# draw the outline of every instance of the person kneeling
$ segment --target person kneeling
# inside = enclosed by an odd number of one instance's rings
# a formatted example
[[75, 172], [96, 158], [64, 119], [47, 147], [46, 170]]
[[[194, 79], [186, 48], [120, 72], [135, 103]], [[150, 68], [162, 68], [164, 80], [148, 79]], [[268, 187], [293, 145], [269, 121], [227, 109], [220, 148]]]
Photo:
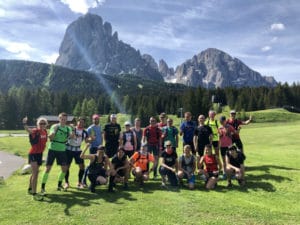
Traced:
[[195, 177], [194, 173], [196, 168], [196, 161], [195, 156], [191, 153], [191, 149], [190, 145], [185, 145], [184, 148], [184, 154], [179, 158], [178, 171], [178, 177], [180, 181], [180, 183], [182, 183], [182, 179], [187, 179], [189, 189], [191, 190], [194, 189], [195, 185]]
[[112, 167], [108, 157], [105, 155], [104, 150], [105, 152], [105, 147], [101, 145], [97, 147], [97, 151], [96, 154], [93, 154], [85, 155], [86, 150], [89, 148], [89, 143], [79, 157], [83, 159], [89, 159], [90, 163], [88, 173], [88, 177], [91, 183], [90, 187], [90, 191], [94, 193], [95, 191], [95, 187], [98, 185], [103, 185], [107, 184], [107, 177], [110, 173], [110, 170]]
[[[144, 181], [147, 181], [149, 178], [149, 172], [154, 170], [152, 169], [155, 168], [155, 160], [154, 156], [150, 153], [148, 153], [147, 146], [147, 144], [143, 143], [142, 144], [141, 149], [139, 152], [135, 152], [131, 158], [130, 159], [130, 165], [133, 167], [132, 172], [132, 173], [135, 177], [135, 181], [139, 183], [141, 185], [143, 185]], [[153, 167], [149, 170], [149, 163], [151, 162], [153, 163]]]
[[[198, 166], [198, 173], [199, 175], [204, 174], [206, 179], [205, 185], [206, 189], [210, 190], [215, 188], [217, 184], [218, 181], [219, 169], [222, 168], [222, 165], [217, 155], [216, 154], [212, 154], [212, 149], [211, 145], [206, 145], [205, 148], [205, 155], [201, 157]], [[205, 169], [201, 169], [203, 168], [203, 164], [205, 165]]]
[[167, 141], [166, 144], [166, 150], [162, 152], [161, 157], [161, 165], [159, 168], [159, 172], [162, 178], [162, 186], [165, 187], [166, 185], [166, 178], [168, 178], [169, 183], [170, 181], [171, 186], [178, 186], [178, 182], [176, 174], [178, 170], [178, 160], [177, 153], [173, 151], [172, 144], [170, 141]]
[[129, 163], [125, 154], [124, 149], [123, 147], [119, 147], [118, 151], [113, 157], [111, 162], [112, 166], [111, 175], [109, 179], [109, 187], [108, 191], [111, 192], [113, 192], [113, 187], [115, 187], [116, 183], [124, 183], [124, 189], [128, 189], [129, 166]]
[[232, 184], [231, 179], [232, 175], [235, 175], [238, 182], [240, 186], [244, 186], [245, 184], [245, 172], [244, 161], [246, 158], [244, 154], [241, 151], [237, 150], [236, 146], [232, 146], [228, 148], [230, 149], [229, 150], [226, 155], [226, 168], [228, 176], [227, 178], [228, 180], [228, 187], [232, 187]]

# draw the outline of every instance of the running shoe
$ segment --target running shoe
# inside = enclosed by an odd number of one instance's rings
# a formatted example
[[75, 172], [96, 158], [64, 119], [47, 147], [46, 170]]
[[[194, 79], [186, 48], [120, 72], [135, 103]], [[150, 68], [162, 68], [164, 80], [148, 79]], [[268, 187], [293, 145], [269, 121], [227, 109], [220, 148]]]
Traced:
[[41, 195], [46, 196], [46, 191], [43, 187], [41, 190]]
[[69, 183], [65, 183], [63, 187], [66, 191], [70, 186]]
[[57, 187], [57, 191], [66, 191], [66, 189], [61, 185]]

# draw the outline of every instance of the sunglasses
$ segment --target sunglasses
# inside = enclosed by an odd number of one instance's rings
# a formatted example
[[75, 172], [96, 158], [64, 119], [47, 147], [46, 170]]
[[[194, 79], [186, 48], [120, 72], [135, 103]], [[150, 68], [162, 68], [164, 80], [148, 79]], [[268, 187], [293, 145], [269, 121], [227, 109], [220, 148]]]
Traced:
[[171, 147], [171, 145], [166, 145], [167, 147]]
[[46, 123], [39, 123], [39, 125], [46, 125]]

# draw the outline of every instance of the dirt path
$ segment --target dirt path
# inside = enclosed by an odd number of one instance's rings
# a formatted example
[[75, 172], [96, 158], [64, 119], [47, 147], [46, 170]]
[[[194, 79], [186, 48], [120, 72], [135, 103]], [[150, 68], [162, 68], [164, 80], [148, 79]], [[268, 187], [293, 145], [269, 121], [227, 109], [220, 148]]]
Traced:
[[26, 161], [24, 158], [17, 156], [13, 155], [13, 154], [2, 151], [0, 151], [0, 177], [3, 176], [4, 178], [5, 179], [9, 177], [12, 173], [22, 167]]

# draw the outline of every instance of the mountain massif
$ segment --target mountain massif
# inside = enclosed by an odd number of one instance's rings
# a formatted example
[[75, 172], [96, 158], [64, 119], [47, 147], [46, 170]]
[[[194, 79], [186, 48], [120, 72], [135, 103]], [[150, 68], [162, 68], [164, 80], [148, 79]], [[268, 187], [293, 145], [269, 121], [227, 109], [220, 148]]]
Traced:
[[252, 70], [237, 58], [234, 58], [224, 52], [214, 48], [210, 48], [194, 56], [177, 67], [175, 72], [173, 68], [169, 68], [167, 64], [163, 59], [157, 64], [151, 55], [147, 54], [141, 55], [140, 52], [129, 45], [119, 40], [117, 31], [113, 32], [111, 24], [103, 21], [100, 16], [88, 13], [70, 24], [67, 29], [59, 50], [59, 56], [56, 62], [57, 65], [77, 70], [82, 70], [92, 72], [96, 74], [108, 74], [112, 75], [123, 74], [131, 74], [159, 81], [175, 82], [195, 87], [201, 86], [209, 88], [224, 87], [233, 86], [237, 87], [252, 86], [275, 86], [277, 83], [273, 77], [264, 77], [260, 74]]

